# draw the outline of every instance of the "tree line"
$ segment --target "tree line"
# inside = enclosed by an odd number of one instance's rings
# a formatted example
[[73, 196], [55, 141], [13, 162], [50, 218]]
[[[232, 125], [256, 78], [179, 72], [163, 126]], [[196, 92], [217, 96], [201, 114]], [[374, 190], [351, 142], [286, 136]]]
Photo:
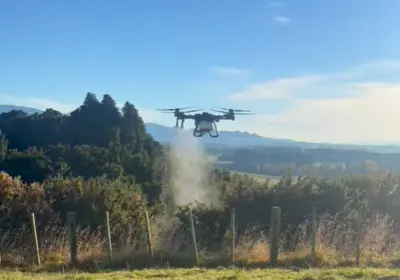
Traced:
[[162, 153], [162, 146], [151, 137], [145, 130], [143, 121], [134, 105], [127, 101], [120, 110], [110, 95], [105, 94], [100, 102], [93, 93], [88, 93], [85, 98], [83, 104], [69, 114], [64, 114], [52, 109], [48, 109], [42, 113], [28, 114], [22, 111], [15, 110], [0, 114], [0, 129], [2, 133], [0, 141], [0, 149], [1, 153], [0, 168], [12, 176], [20, 176], [26, 182], [41, 182], [47, 178], [58, 175], [91, 178], [103, 176], [109, 179], [115, 179], [122, 176], [129, 177], [150, 192], [160, 188], [162, 168], [157, 169], [156, 161]]

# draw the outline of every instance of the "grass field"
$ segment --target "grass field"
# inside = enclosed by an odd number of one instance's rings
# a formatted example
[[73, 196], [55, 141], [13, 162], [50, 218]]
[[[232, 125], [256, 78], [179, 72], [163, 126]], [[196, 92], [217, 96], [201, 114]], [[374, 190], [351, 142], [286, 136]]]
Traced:
[[311, 270], [294, 271], [288, 270], [276, 270], [260, 269], [256, 270], [224, 269], [217, 270], [195, 269], [161, 269], [159, 270], [155, 269], [135, 271], [110, 272], [106, 273], [95, 273], [91, 274], [87, 273], [36, 273], [8, 272], [4, 271], [0, 272], [0, 279], [5, 280], [29, 280], [33, 279], [42, 280], [53, 280], [57, 279], [74, 280], [95, 280], [144, 279], [186, 279], [191, 280], [200, 279], [204, 280], [209, 279], [229, 280], [238, 279], [270, 279], [279, 280], [283, 279], [292, 280], [311, 280], [315, 279], [326, 280], [355, 279], [382, 279], [380, 280], [400, 279], [400, 270], [378, 269], [356, 269]]
[[250, 173], [235, 171], [231, 171], [231, 173], [235, 173], [241, 175], [246, 175], [252, 177], [252, 178], [261, 182], [265, 182], [268, 178], [272, 184], [279, 182], [279, 180], [282, 178], [278, 176], [272, 176], [260, 174]]

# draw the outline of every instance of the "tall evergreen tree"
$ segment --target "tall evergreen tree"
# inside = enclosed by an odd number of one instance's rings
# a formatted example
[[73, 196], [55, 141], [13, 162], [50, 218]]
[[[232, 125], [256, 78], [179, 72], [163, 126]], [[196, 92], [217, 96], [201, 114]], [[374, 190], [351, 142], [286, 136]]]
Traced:
[[8, 147], [8, 141], [5, 137], [5, 136], [0, 129], [0, 162], [4, 161], [5, 157], [6, 158]]

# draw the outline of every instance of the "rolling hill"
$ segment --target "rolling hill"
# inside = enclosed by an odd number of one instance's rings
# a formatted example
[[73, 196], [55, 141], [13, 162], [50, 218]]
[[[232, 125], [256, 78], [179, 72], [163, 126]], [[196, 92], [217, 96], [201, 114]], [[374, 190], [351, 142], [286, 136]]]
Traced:
[[[259, 135], [246, 132], [236, 131], [219, 131], [219, 138], [213, 138], [208, 136], [199, 138], [204, 144], [222, 146], [236, 147], [245, 146], [262, 146], [266, 145], [273, 146], [288, 146], [299, 145], [299, 143], [291, 140], [270, 138], [263, 137]], [[176, 136], [176, 127], [169, 127], [154, 123], [146, 123], [146, 129], [157, 141], [164, 142], [171, 142]], [[187, 129], [184, 133], [192, 134], [192, 130]]]
[[[284, 139], [265, 137], [253, 133], [238, 131], [220, 131], [218, 139], [207, 136], [200, 138], [201, 142], [210, 147], [240, 148], [247, 147], [267, 146], [272, 147], [295, 147], [305, 149], [314, 149], [321, 148], [347, 150], [367, 150], [372, 152], [389, 153], [400, 153], [400, 145], [361, 145], [339, 144], [321, 143], [299, 142], [288, 139]], [[175, 137], [177, 128], [173, 127], [169, 127], [154, 123], [146, 123], [146, 128], [149, 134], [151, 134], [157, 141], [164, 142], [172, 142]], [[193, 130], [185, 130], [186, 133], [191, 134]]]
[[11, 105], [7, 105], [3, 104], [1, 105], [0, 106], [0, 113], [8, 112], [14, 110], [20, 110], [24, 111], [29, 114], [40, 113], [43, 111], [35, 108], [22, 106]]

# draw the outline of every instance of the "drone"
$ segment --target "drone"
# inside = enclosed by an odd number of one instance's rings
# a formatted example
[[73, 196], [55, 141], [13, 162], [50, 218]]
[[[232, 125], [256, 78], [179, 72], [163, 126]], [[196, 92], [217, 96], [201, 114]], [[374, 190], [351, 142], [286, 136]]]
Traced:
[[192, 107], [183, 107], [185, 108], [161, 109], [157, 110], [167, 113], [173, 113], [176, 118], [176, 123], [175, 127], [179, 128], [179, 121], [181, 121], [180, 128], [183, 129], [185, 119], [193, 119], [194, 121], [195, 127], [192, 134], [196, 137], [201, 137], [208, 133], [210, 137], [217, 138], [219, 135], [216, 123], [222, 120], [235, 120], [235, 115], [253, 115], [249, 110], [239, 110], [235, 109], [221, 108], [211, 109], [211, 111], [217, 112], [221, 114], [215, 114], [207, 112], [198, 113], [194, 114], [189, 114], [201, 111], [203, 109], [199, 109], [184, 111]]

